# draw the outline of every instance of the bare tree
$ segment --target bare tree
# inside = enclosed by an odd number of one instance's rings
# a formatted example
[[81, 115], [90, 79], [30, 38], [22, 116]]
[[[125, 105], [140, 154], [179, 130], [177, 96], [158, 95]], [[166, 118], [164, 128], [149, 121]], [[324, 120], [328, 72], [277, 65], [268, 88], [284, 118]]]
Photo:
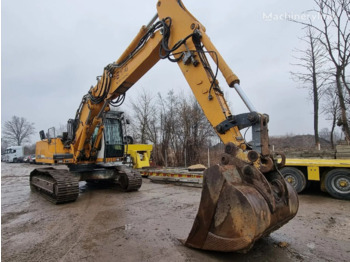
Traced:
[[8, 146], [8, 141], [6, 140], [2, 137], [1, 140], [1, 152], [4, 152], [9, 145]]
[[347, 140], [350, 141], [350, 137], [349, 120], [347, 116], [346, 97], [345, 92], [350, 96], [350, 90], [346, 80], [345, 70], [350, 61], [350, 31], [348, 27], [350, 19], [350, 4], [349, 0], [314, 0], [318, 8], [310, 11], [312, 12], [316, 12], [319, 16], [321, 20], [321, 25], [317, 25], [310, 21], [309, 23], [303, 22], [297, 22], [310, 27], [320, 33], [319, 41], [327, 52], [329, 61], [332, 63], [334, 69], [333, 74], [335, 78], [336, 87], [339, 101], [340, 113], [340, 117], [338, 123], [342, 128]]
[[326, 80], [325, 73], [323, 66], [326, 60], [325, 53], [324, 49], [319, 41], [319, 34], [316, 34], [314, 30], [308, 25], [306, 28], [306, 35], [302, 40], [306, 43], [307, 47], [305, 50], [295, 50], [299, 55], [295, 58], [300, 62], [295, 65], [302, 69], [302, 71], [292, 72], [291, 73], [294, 80], [302, 83], [302, 87], [309, 89], [309, 93], [311, 98], [313, 102], [314, 128], [314, 133], [316, 148], [319, 148], [320, 143], [319, 138], [319, 105], [323, 90], [326, 84]]
[[135, 100], [131, 101], [133, 120], [131, 121], [132, 125], [132, 129], [131, 129], [133, 136], [138, 142], [143, 143], [153, 143], [152, 158], [154, 163], [159, 164], [163, 164], [164, 160], [164, 155], [161, 150], [160, 141], [159, 119], [160, 115], [159, 115], [156, 100], [151, 93], [147, 93], [144, 89]]
[[154, 145], [152, 154], [153, 160], [157, 165], [162, 165], [177, 166], [187, 164], [201, 163], [202, 152], [207, 152], [207, 148], [214, 133], [213, 129], [193, 96], [186, 96], [176, 93], [172, 90], [165, 96], [159, 94], [157, 99], [152, 98], [150, 94], [142, 92], [135, 101], [132, 102], [132, 106], [134, 118], [134, 129], [138, 138], [141, 143], [150, 142]]
[[322, 109], [323, 113], [326, 115], [326, 119], [331, 121], [331, 131], [329, 132], [329, 136], [332, 148], [334, 148], [335, 147], [334, 134], [340, 110], [339, 104], [339, 100], [337, 94], [338, 93], [334, 90], [334, 86], [333, 88], [329, 87], [324, 94], [325, 97], [324, 101], [326, 102], [323, 104]]
[[160, 114], [159, 119], [160, 143], [160, 151], [162, 155], [162, 161], [165, 165], [169, 163], [172, 165], [176, 165], [174, 157], [173, 158], [174, 152], [174, 148], [176, 148], [176, 142], [175, 137], [177, 125], [176, 126], [177, 113], [177, 109], [179, 101], [173, 90], [170, 90], [167, 95], [165, 99], [158, 93], [159, 109]]
[[209, 145], [211, 136], [214, 136], [214, 131], [209, 122], [205, 116], [198, 103], [193, 96], [188, 99], [182, 98], [179, 105], [178, 114], [178, 123], [177, 138], [181, 147], [181, 159], [186, 154], [186, 160], [187, 164], [195, 164], [200, 163], [201, 155], [205, 152]]
[[138, 97], [136, 101], [130, 101], [134, 112], [133, 117], [133, 126], [136, 133], [137, 139], [143, 144], [147, 143], [148, 141], [155, 142], [157, 141], [153, 141], [155, 137], [150, 126], [151, 122], [154, 122], [154, 118], [156, 113], [156, 108], [154, 104], [153, 98], [150, 93], [147, 93], [144, 89]]
[[[319, 133], [320, 137], [320, 139], [325, 139], [323, 140], [329, 141], [331, 137], [331, 130], [330, 132], [328, 128], [322, 128]], [[333, 144], [332, 147], [333, 149]]]
[[3, 136], [4, 140], [8, 141], [9, 145], [10, 144], [21, 146], [24, 142], [29, 142], [30, 140], [30, 136], [34, 134], [35, 129], [34, 127], [34, 123], [32, 123], [28, 122], [25, 118], [16, 116], [13, 116], [11, 120], [5, 122], [3, 129]]

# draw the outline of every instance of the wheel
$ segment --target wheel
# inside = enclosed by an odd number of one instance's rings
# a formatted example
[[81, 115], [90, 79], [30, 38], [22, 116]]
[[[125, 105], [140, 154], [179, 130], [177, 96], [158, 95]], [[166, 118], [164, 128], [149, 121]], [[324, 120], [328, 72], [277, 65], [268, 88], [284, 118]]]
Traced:
[[326, 174], [325, 181], [325, 187], [327, 191], [332, 197], [340, 199], [345, 199], [350, 200], [350, 170], [346, 169], [333, 169]]
[[300, 193], [306, 188], [307, 182], [305, 175], [304, 176], [303, 172], [296, 168], [292, 167], [285, 167], [281, 169], [281, 172], [286, 181], [290, 183], [296, 191], [298, 193]]

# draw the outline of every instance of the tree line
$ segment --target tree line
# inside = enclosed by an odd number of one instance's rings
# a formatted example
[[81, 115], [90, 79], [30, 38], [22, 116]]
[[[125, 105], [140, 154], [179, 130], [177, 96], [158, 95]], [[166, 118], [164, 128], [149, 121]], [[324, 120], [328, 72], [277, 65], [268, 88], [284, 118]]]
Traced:
[[128, 131], [138, 143], [149, 143], [153, 144], [153, 160], [157, 165], [182, 166], [200, 163], [204, 163], [208, 153], [208, 147], [212, 145], [214, 141], [219, 141], [214, 131], [201, 109], [194, 96], [186, 97], [182, 94], [177, 94], [172, 90], [168, 92], [166, 96], [162, 96], [159, 92], [155, 97], [143, 90], [139, 96], [130, 102], [132, 109], [132, 118], [131, 125], [128, 129]]
[[316, 146], [320, 145], [319, 122], [319, 117], [322, 113], [330, 123], [330, 140], [333, 148], [335, 144], [334, 134], [336, 126], [341, 127], [347, 142], [350, 143], [350, 121], [349, 117], [350, 113], [350, 87], [349, 76], [346, 71], [350, 62], [350, 0], [314, 0], [315, 8], [307, 12], [318, 14], [319, 20], [299, 21], [292, 21], [302, 25], [305, 35], [302, 39], [306, 45], [306, 49], [300, 50], [296, 50], [296, 65], [299, 69], [292, 72], [292, 75], [295, 80], [301, 83], [302, 87], [308, 88], [313, 105], [314, 125], [314, 133]]

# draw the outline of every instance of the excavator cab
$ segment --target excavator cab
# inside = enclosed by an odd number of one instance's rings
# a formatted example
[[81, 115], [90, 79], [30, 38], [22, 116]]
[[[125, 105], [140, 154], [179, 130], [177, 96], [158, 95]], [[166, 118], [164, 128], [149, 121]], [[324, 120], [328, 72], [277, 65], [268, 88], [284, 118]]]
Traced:
[[121, 121], [117, 118], [106, 118], [104, 124], [104, 143], [103, 143], [105, 147], [105, 156], [106, 158], [115, 157], [120, 157], [124, 156], [124, 149], [123, 134], [122, 130]]
[[[98, 151], [97, 155], [97, 159], [106, 161], [107, 159], [116, 158], [123, 158], [125, 153], [126, 140], [124, 135], [125, 131], [125, 126], [124, 113], [119, 111], [110, 111], [105, 113], [105, 115], [103, 118], [103, 132], [102, 136], [101, 141], [97, 147]], [[92, 145], [94, 144], [98, 136], [98, 132], [100, 127], [96, 127], [94, 133], [92, 137]]]

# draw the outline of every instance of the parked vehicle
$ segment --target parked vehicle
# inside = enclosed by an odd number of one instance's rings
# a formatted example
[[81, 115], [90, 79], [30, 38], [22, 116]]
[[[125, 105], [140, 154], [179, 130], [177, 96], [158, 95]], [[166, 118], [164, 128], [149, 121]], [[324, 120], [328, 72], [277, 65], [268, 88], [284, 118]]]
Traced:
[[36, 155], [34, 154], [30, 155], [28, 158], [28, 162], [31, 164], [36, 164]]
[[24, 155], [23, 162], [25, 163], [29, 163], [29, 161], [30, 155], [26, 155], [25, 157]]
[[5, 151], [3, 157], [2, 155], [2, 160], [5, 162], [15, 163], [22, 162], [24, 154], [23, 153], [23, 146], [9, 146]]

